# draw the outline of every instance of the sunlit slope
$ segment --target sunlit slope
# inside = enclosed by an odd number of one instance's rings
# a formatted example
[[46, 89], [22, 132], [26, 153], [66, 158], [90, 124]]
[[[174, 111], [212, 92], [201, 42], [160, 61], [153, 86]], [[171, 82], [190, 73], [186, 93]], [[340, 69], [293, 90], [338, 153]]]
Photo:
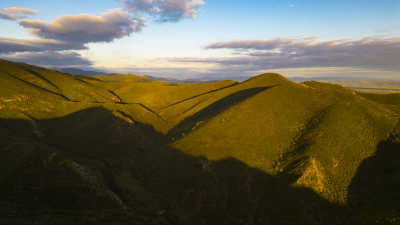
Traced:
[[161, 130], [167, 129], [164, 121], [150, 109], [143, 105], [139, 104], [121, 104], [123, 103], [119, 96], [112, 91], [92, 83], [97, 79], [71, 75], [47, 70], [43, 68], [21, 63], [16, 63], [4, 60], [0, 60], [0, 114], [2, 118], [44, 119], [64, 116], [74, 112], [94, 107], [104, 107], [118, 116], [125, 119], [131, 117], [146, 124], [151, 124]]
[[[110, 75], [108, 79], [104, 79], [105, 75], [100, 77], [106, 82], [93, 82], [100, 86], [105, 87], [113, 91], [122, 98], [125, 103], [141, 103], [154, 109], [158, 109], [187, 99], [223, 88], [228, 87], [237, 83], [234, 81], [223, 81], [212, 83], [170, 83], [151, 80], [149, 78], [143, 78], [132, 75]], [[101, 76], [95, 76], [98, 78]], [[141, 80], [145, 79], [145, 82]], [[116, 78], [112, 77], [116, 76]]]
[[78, 77], [47, 70], [43, 68], [20, 63], [14, 63], [2, 60], [0, 62], [0, 71], [2, 79], [11, 78], [24, 84], [40, 90], [50, 95], [54, 95], [65, 100], [76, 101], [108, 102], [119, 102], [119, 98], [105, 89], [100, 88], [88, 83], [84, 80]]
[[391, 110], [395, 111], [398, 113], [400, 113], [400, 94], [382, 94], [364, 93], [360, 93], [363, 97], [370, 100], [383, 105]]
[[100, 79], [98, 80], [109, 82], [124, 82], [128, 81], [140, 83], [152, 82], [156, 82], [155, 81], [147, 77], [143, 76], [138, 76], [130, 74], [109, 74], [107, 75], [101, 75], [91, 76], [91, 78]]

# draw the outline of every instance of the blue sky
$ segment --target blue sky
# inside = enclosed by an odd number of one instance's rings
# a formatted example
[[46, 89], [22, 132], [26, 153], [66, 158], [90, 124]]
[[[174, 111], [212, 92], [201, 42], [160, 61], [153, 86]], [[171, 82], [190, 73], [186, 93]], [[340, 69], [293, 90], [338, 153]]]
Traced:
[[[252, 75], [269, 71], [282, 73], [287, 76], [334, 76], [388, 78], [400, 78], [400, 49], [400, 0], [354, 0], [350, 1], [282, 0], [124, 0], [97, 1], [93, 0], [82, 1], [74, 0], [69, 1], [1, 0], [0, 5], [0, 49], [0, 58], [3, 58], [46, 66], [65, 67], [77, 67], [146, 75], [176, 77], [226, 77]], [[36, 11], [19, 10], [21, 16], [13, 16], [21, 7]], [[57, 45], [50, 48], [48, 44]], [[78, 30], [79, 34], [71, 35]]]

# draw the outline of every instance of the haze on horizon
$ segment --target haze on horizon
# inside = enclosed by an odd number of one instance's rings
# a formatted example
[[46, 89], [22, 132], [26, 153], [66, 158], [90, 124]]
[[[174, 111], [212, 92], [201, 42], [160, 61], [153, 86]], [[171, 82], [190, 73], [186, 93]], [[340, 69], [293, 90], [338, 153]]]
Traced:
[[400, 79], [400, 2], [396, 0], [380, 0], [328, 1], [284, 0], [280, 1], [264, 0], [237, 1], [219, 0], [146, 0], [82, 1], [74, 0], [61, 2], [45, 0], [1, 0], [0, 8], [0, 58], [48, 67], [68, 67], [164, 77], [186, 78], [205, 77], [213, 77], [217, 78], [254, 75], [266, 72], [276, 72], [293, 77], [329, 77], [333, 76], [384, 79]]

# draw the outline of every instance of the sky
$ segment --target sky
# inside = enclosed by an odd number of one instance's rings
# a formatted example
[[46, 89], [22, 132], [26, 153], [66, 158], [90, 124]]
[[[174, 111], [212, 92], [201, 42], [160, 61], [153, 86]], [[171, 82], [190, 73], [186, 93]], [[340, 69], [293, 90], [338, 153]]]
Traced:
[[55, 1], [45, 0], [0, 0], [0, 58], [48, 67], [70, 67], [92, 70], [163, 77], [188, 78], [207, 78], [214, 79], [256, 75], [267, 72], [276, 72], [289, 77], [334, 77], [392, 79], [400, 79], [400, 0], [392, 0], [234, 0], [84, 0]]

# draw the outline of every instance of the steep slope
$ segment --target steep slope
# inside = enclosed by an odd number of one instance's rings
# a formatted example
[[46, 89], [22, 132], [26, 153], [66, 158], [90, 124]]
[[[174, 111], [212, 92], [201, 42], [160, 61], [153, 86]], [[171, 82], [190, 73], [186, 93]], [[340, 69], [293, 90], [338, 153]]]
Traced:
[[95, 86], [78, 77], [48, 70], [38, 67], [20, 63], [19, 64], [13, 63], [4, 60], [0, 60], [0, 73], [2, 74], [1, 78], [11, 77], [19, 81], [19, 82], [41, 90], [49, 94], [58, 96], [65, 100], [76, 101], [108, 102], [119, 102], [119, 99], [114, 94], [109, 92], [109, 91]]

